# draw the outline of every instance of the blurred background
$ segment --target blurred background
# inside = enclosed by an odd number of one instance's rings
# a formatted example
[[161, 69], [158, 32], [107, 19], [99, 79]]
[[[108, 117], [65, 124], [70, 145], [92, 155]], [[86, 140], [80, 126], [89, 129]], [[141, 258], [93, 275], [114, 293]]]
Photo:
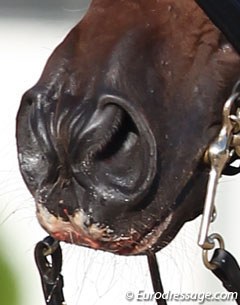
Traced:
[[[0, 118], [0, 256], [0, 287], [1, 305], [44, 305], [39, 276], [33, 258], [34, 247], [37, 242], [47, 235], [36, 221], [34, 203], [23, 182], [18, 170], [15, 140], [15, 119], [22, 94], [38, 80], [47, 59], [53, 50], [69, 31], [80, 19], [87, 9], [90, 1], [84, 0], [52, 0], [46, 1], [28, 0], [0, 0], [0, 99], [1, 103]], [[64, 259], [63, 272], [65, 283], [65, 296], [68, 305], [75, 305], [84, 304], [109, 305], [113, 303], [121, 305], [128, 304], [125, 298], [126, 291], [138, 292], [139, 290], [152, 291], [145, 257], [118, 257], [110, 254], [62, 244]], [[158, 254], [158, 258], [164, 286], [166, 291], [190, 293], [191, 292], [216, 292], [223, 291], [221, 284], [213, 275], [202, 266], [201, 251], [196, 245], [199, 226], [199, 218], [184, 227], [173, 242]], [[239, 177], [223, 178], [219, 187], [217, 199], [218, 218], [212, 230], [222, 233], [225, 239], [227, 248], [240, 260], [239, 221], [239, 208], [240, 182]], [[224, 304], [235, 304], [229, 301]], [[211, 304], [219, 304], [219, 302], [211, 302]], [[197, 304], [190, 302], [186, 304]], [[146, 304], [155, 304], [150, 302]]]

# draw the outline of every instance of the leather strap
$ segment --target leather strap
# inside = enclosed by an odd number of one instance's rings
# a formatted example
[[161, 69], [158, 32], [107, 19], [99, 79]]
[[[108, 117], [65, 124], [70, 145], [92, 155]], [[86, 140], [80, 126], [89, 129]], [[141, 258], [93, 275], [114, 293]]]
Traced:
[[230, 292], [237, 293], [238, 295], [236, 301], [238, 305], [240, 305], [240, 269], [238, 264], [235, 258], [227, 251], [223, 249], [216, 249], [212, 258], [210, 262], [212, 264], [216, 266], [216, 268], [212, 270], [215, 276], [216, 276], [221, 280], [224, 287]]
[[[164, 291], [162, 283], [158, 264], [156, 256], [156, 254], [150, 251], [148, 253], [147, 251], [147, 256], [150, 273], [153, 287], [154, 292], [157, 293], [161, 293], [163, 296]], [[163, 298], [158, 298], [160, 299], [156, 299], [156, 301], [157, 305], [167, 305], [167, 303], [165, 299]]]

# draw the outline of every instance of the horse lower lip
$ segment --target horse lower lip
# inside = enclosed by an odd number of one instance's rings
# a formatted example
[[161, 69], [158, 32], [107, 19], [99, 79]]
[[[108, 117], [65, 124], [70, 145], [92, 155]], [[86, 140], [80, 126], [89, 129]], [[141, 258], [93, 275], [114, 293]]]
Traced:
[[99, 249], [111, 252], [117, 253], [123, 248], [133, 243], [131, 237], [120, 237], [117, 239], [114, 237], [109, 235], [108, 238], [105, 237], [108, 233], [107, 229], [98, 228], [98, 226], [93, 226], [85, 227], [84, 224], [85, 219], [87, 216], [82, 212], [76, 213], [75, 217], [69, 215], [69, 222], [64, 221], [59, 217], [52, 215], [45, 207], [40, 204], [37, 204], [37, 216], [40, 223], [43, 227], [50, 235], [59, 240], [78, 245], [85, 246], [95, 249]]

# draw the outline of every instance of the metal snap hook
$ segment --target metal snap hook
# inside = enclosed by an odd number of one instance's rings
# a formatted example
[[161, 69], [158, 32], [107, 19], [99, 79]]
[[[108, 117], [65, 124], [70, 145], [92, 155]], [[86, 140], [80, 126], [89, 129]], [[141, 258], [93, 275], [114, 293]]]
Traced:
[[[208, 238], [214, 245], [215, 248], [216, 240], [219, 244], [219, 248], [223, 250], [225, 249], [225, 246], [224, 241], [221, 235], [217, 233], [212, 233]], [[211, 263], [211, 260], [209, 260], [208, 255], [209, 250], [204, 249], [202, 253], [203, 260], [204, 264], [208, 269], [213, 270], [217, 268], [217, 266], [215, 264]]]
[[[209, 250], [214, 248], [214, 245], [208, 235], [210, 224], [215, 218], [214, 214], [215, 198], [218, 182], [225, 169], [231, 167], [229, 163], [235, 157], [236, 159], [240, 158], [240, 132], [236, 133], [235, 134], [236, 128], [240, 130], [240, 115], [239, 108], [237, 104], [239, 99], [240, 93], [236, 92], [229, 97], [224, 105], [222, 116], [223, 120], [222, 127], [217, 137], [210, 145], [205, 155], [205, 161], [211, 166], [210, 169], [206, 195], [203, 213], [200, 229], [198, 240], [198, 244], [205, 250]], [[235, 171], [239, 172], [239, 168], [235, 169]], [[235, 111], [235, 116], [231, 113]], [[238, 136], [239, 141], [236, 140]], [[230, 171], [233, 171], [232, 167]], [[237, 86], [235, 90], [237, 90]]]

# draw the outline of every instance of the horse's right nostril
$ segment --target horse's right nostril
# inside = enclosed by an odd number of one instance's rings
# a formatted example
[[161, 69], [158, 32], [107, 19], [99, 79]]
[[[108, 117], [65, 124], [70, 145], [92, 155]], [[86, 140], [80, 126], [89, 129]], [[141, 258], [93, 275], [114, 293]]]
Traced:
[[38, 86], [37, 86], [35, 87], [34, 87], [25, 92], [25, 93], [22, 98], [22, 102], [23, 102], [30, 106], [34, 103], [37, 102], [43, 102], [47, 100], [48, 96], [46, 89]]
[[23, 101], [29, 106], [31, 106], [33, 103], [33, 99], [29, 96], [23, 96]]

